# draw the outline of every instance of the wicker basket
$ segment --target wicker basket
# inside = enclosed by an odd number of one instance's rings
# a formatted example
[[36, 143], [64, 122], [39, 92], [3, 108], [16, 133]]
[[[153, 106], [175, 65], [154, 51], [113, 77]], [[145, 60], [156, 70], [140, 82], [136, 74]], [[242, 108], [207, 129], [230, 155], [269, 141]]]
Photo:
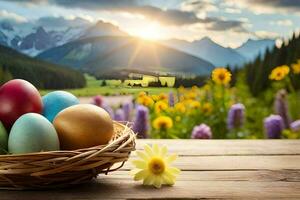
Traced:
[[115, 135], [109, 144], [97, 146], [91, 148], [81, 149], [70, 151], [58, 151], [44, 152], [16, 155], [0, 155], [0, 189], [43, 189], [64, 187], [89, 181], [101, 173], [107, 173], [121, 168], [130, 155], [131, 151], [135, 150], [135, 135], [131, 129], [126, 125], [114, 122]]

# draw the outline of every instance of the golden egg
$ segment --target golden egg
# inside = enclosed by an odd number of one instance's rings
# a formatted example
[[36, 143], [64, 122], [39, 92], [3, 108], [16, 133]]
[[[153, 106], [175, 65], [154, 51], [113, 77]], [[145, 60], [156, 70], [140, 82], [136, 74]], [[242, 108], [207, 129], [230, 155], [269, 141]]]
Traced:
[[89, 104], [79, 104], [67, 108], [61, 111], [54, 119], [53, 124], [56, 130], [59, 137], [61, 148], [63, 150], [71, 150], [91, 147], [99, 145], [107, 144], [111, 139], [114, 133], [113, 128], [113, 122], [111, 118], [107, 112], [103, 109], [97, 106]]

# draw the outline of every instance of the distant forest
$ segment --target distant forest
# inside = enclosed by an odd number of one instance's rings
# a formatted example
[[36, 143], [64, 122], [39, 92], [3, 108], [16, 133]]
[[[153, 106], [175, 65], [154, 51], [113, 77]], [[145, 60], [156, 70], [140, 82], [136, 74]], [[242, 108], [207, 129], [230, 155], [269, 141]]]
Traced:
[[[283, 44], [280, 48], [276, 47], [272, 49], [268, 49], [263, 56], [258, 56], [254, 61], [249, 63], [244, 66], [246, 73], [247, 82], [250, 88], [251, 93], [255, 96], [259, 95], [262, 92], [270, 86], [271, 82], [269, 79], [269, 75], [272, 70], [276, 67], [282, 65], [290, 65], [296, 62], [300, 57], [300, 35], [296, 36], [295, 33], [292, 38], [288, 42]], [[291, 73], [292, 82], [295, 88], [300, 88], [300, 78], [296, 76]]]
[[78, 71], [65, 67], [32, 58], [7, 47], [0, 45], [0, 85], [7, 81], [11, 79], [21, 78], [27, 80], [40, 89], [55, 89], [78, 88], [86, 86], [86, 81], [82, 73]]

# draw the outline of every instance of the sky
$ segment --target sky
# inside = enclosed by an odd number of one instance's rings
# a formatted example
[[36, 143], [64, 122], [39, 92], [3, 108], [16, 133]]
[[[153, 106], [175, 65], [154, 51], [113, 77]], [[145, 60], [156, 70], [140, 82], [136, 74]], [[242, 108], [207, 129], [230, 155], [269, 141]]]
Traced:
[[162, 40], [174, 38], [191, 41], [200, 39], [207, 36], [216, 42], [226, 47], [238, 47], [248, 39], [275, 38], [287, 38], [291, 36], [294, 31], [299, 32], [300, 28], [300, 0], [159, 0], [48, 0], [0, 0], [0, 21], [7, 21], [17, 26], [31, 28], [41, 26], [50, 29], [61, 29], [71, 26], [87, 26], [100, 20], [111, 23], [119, 27], [128, 34], [154, 40]]

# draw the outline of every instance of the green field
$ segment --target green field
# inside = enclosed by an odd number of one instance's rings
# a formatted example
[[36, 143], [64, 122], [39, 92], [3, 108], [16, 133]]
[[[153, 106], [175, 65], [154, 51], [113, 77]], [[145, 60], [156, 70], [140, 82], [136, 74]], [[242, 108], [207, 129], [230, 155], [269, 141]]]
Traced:
[[[176, 89], [172, 88], [164, 87], [145, 87], [147, 88], [141, 87], [132, 87], [126, 86], [128, 87], [122, 86], [101, 86], [102, 84], [102, 80], [97, 80], [93, 77], [86, 75], [87, 85], [86, 87], [77, 89], [65, 89], [65, 91], [67, 91], [73, 94], [78, 97], [88, 97], [98, 95], [103, 95], [107, 96], [112, 95], [130, 95], [130, 94], [134, 95], [142, 91], [148, 92], [148, 93], [152, 94], [156, 94], [168, 92]], [[44, 95], [54, 90], [40, 90], [41, 95]]]

